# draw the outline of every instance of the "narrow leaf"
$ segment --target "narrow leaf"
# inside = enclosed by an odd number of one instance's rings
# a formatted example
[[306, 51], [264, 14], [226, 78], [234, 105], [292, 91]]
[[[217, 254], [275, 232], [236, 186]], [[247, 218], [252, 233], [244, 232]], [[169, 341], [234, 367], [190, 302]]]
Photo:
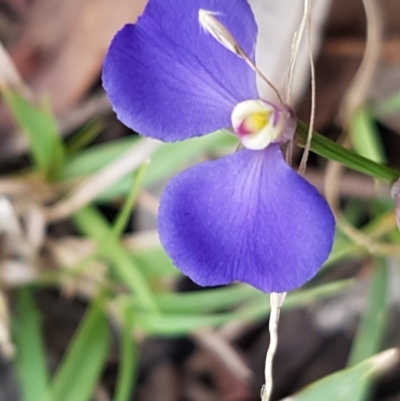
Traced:
[[60, 174], [64, 164], [64, 150], [62, 142], [59, 135], [57, 125], [48, 108], [44, 105], [39, 108], [32, 106], [28, 101], [18, 94], [8, 90], [4, 90], [3, 94], [7, 104], [17, 122], [27, 136], [35, 163], [38, 171], [43, 175], [46, 180], [54, 181]]
[[399, 350], [391, 349], [377, 355], [353, 367], [345, 369], [325, 377], [319, 381], [315, 382], [300, 392], [290, 397], [286, 398], [281, 401], [309, 401], [324, 400], [335, 401], [352, 400], [354, 395], [357, 394], [358, 388], [368, 382], [375, 377], [394, 367], [399, 360]]
[[353, 145], [355, 149], [360, 155], [378, 163], [382, 163], [386, 161], [386, 159], [377, 128], [372, 118], [370, 111], [364, 108], [362, 108], [353, 115], [350, 122], [350, 133]]
[[133, 390], [137, 374], [137, 368], [138, 358], [137, 345], [133, 337], [133, 329], [134, 325], [133, 312], [130, 307], [125, 307], [123, 314], [123, 326], [120, 341], [120, 362], [115, 396], [113, 401], [129, 401]]
[[[380, 349], [381, 343], [385, 332], [386, 320], [388, 276], [388, 267], [385, 260], [381, 259], [377, 259], [375, 263], [375, 268], [374, 272], [371, 276], [367, 309], [362, 315], [359, 327], [353, 344], [348, 363], [349, 367], [354, 366], [377, 353]], [[348, 401], [362, 401], [368, 398], [373, 384], [372, 380], [365, 382], [359, 386], [357, 390]]]
[[[392, 182], [399, 178], [400, 172], [366, 158], [346, 149], [332, 141], [315, 132], [314, 131], [311, 146], [311, 151], [327, 159], [339, 162], [348, 168], [383, 181]], [[308, 128], [306, 124], [300, 121], [298, 121], [296, 136], [299, 145], [304, 147], [307, 139]]]
[[157, 311], [158, 307], [146, 281], [129, 253], [122, 245], [119, 240], [112, 235], [112, 229], [101, 214], [93, 207], [88, 206], [79, 210], [74, 216], [74, 221], [78, 229], [87, 236], [95, 240], [98, 244], [97, 252], [109, 261], [112, 269], [119, 279], [131, 289], [136, 296], [139, 303], [149, 310]]
[[104, 299], [100, 298], [93, 302], [85, 316], [73, 338], [65, 355], [51, 383], [50, 391], [47, 400], [50, 401], [88, 401], [92, 394], [97, 383], [108, 353], [110, 339], [110, 335], [107, 321], [103, 311], [104, 305]]
[[41, 320], [40, 312], [37, 308], [30, 290], [26, 288], [24, 288], [17, 291], [16, 298], [16, 310], [12, 321], [13, 328], [14, 340], [16, 344], [16, 363], [17, 371], [21, 386], [24, 401], [42, 401], [47, 389], [48, 377], [48, 373], [46, 363], [46, 355], [43, 342]]
[[[205, 314], [191, 313], [153, 313], [136, 311], [135, 316], [135, 320], [136, 326], [151, 335], [175, 336], [180, 335], [186, 335], [194, 330], [210, 326], [215, 327], [236, 320], [253, 322], [258, 321], [267, 317], [270, 311], [270, 307], [265, 294], [259, 292], [260, 298], [256, 297], [233, 312]], [[293, 309], [312, 304], [317, 301], [339, 293], [352, 284], [352, 281], [346, 280], [319, 286], [315, 288], [301, 290], [289, 294], [286, 299], [282, 309], [284, 310]], [[183, 293], [181, 302], [185, 302], [185, 297]]]

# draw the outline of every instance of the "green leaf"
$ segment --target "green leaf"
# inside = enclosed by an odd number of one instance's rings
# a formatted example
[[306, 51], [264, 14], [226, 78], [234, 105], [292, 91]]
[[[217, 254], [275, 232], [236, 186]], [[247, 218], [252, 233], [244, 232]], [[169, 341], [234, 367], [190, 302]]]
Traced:
[[[188, 165], [193, 164], [193, 160], [206, 151], [217, 151], [222, 148], [233, 147], [237, 144], [237, 140], [234, 136], [222, 131], [219, 131], [206, 136], [172, 144], [162, 144], [154, 153], [151, 157], [150, 161], [143, 178], [143, 185], [148, 186], [175, 174]], [[125, 152], [127, 147], [134, 145], [138, 138], [124, 138], [105, 145], [100, 145], [94, 146], [72, 157], [67, 162], [63, 174], [63, 179], [73, 179], [92, 174], [119, 157]], [[99, 201], [107, 201], [124, 196], [128, 193], [131, 185], [130, 179], [127, 175], [109, 188], [96, 199]]]
[[399, 354], [398, 350], [391, 349], [375, 356], [353, 367], [345, 369], [325, 377], [319, 381], [315, 382], [300, 392], [281, 401], [317, 401], [321, 400], [338, 401], [352, 401], [356, 399], [360, 387], [369, 382], [378, 375], [384, 372], [395, 365], [399, 359]]
[[266, 295], [247, 285], [243, 284], [216, 289], [210, 289], [184, 293], [164, 293], [155, 295], [162, 311], [168, 313], [203, 313], [235, 307], [247, 301], [256, 300], [262, 302]]
[[175, 277], [181, 274], [179, 270], [174, 266], [171, 260], [167, 255], [161, 245], [155, 247], [137, 250], [130, 254], [135, 264], [138, 265], [143, 274], [148, 280], [155, 279], [159, 279], [167, 277]]
[[[230, 147], [234, 148], [237, 144], [237, 139], [233, 136], [221, 130], [205, 136], [175, 143], [166, 143], [160, 146], [153, 154], [150, 159], [150, 162], [143, 179], [143, 186], [148, 186], [174, 175], [183, 169], [193, 164], [202, 153], [209, 151], [216, 151], [222, 148]], [[125, 196], [129, 189], [129, 181], [128, 177], [124, 177], [120, 181], [98, 196], [97, 200], [103, 202], [109, 201], [118, 197]]]
[[[135, 311], [135, 317], [136, 327], [140, 327], [144, 331], [150, 335], [175, 336], [186, 335], [195, 330], [206, 327], [215, 327], [235, 320], [252, 322], [267, 318], [270, 311], [270, 306], [266, 294], [259, 293], [260, 297], [254, 297], [251, 301], [244, 304], [244, 306], [232, 312], [208, 314], [204, 315], [196, 313], [159, 313]], [[314, 288], [289, 293], [283, 305], [283, 309], [293, 309], [312, 304], [321, 299], [335, 295], [346, 288], [354, 282], [350, 280], [346, 280], [319, 286]], [[182, 302], [185, 302], [185, 294], [182, 294]]]
[[88, 401], [94, 390], [107, 356], [110, 342], [110, 336], [108, 324], [103, 311], [104, 307], [104, 300], [100, 296], [90, 307], [73, 338], [59, 367], [51, 383], [50, 390], [47, 399], [49, 401]]
[[139, 268], [135, 263], [131, 255], [122, 245], [119, 240], [112, 233], [112, 229], [101, 214], [93, 207], [88, 206], [81, 209], [74, 215], [73, 219], [76, 226], [82, 233], [96, 241], [98, 245], [97, 250], [98, 254], [102, 256], [109, 261], [111, 267], [121, 282], [127, 285], [136, 296], [139, 303], [145, 308], [150, 310], [157, 311], [158, 307], [151, 291]]
[[76, 153], [92, 142], [100, 133], [104, 129], [104, 124], [102, 120], [95, 118], [90, 121], [82, 128], [67, 142], [66, 146], [66, 150], [67, 154], [72, 155]]
[[[386, 324], [387, 297], [388, 283], [388, 272], [387, 261], [378, 258], [375, 262], [375, 269], [370, 279], [370, 284], [367, 310], [363, 313], [357, 333], [354, 340], [348, 363], [349, 367], [354, 366], [377, 353], [380, 349], [381, 343], [385, 332]], [[371, 380], [359, 386], [357, 392], [350, 401], [362, 401], [368, 398], [373, 382]]]
[[137, 197], [137, 194], [142, 184], [144, 174], [147, 168], [148, 164], [144, 163], [135, 172], [133, 176], [133, 180], [131, 177], [131, 187], [127, 197], [122, 208], [119, 212], [115, 221], [114, 226], [112, 229], [111, 234], [114, 238], [118, 239], [123, 232], [132, 213], [132, 210]]
[[380, 140], [379, 133], [369, 110], [362, 108], [353, 115], [350, 122], [350, 133], [353, 145], [355, 149], [360, 155], [378, 163], [386, 162], [386, 159], [381, 141]]
[[143, 183], [146, 187], [166, 177], [171, 176], [186, 167], [185, 164], [193, 164], [193, 160], [202, 153], [207, 151], [216, 150], [226, 147], [235, 147], [238, 142], [236, 137], [223, 131], [217, 131], [203, 137], [199, 137], [184, 141], [171, 144], [164, 144], [154, 152], [151, 158], [150, 164], [145, 174]]
[[58, 178], [62, 170], [64, 163], [64, 150], [62, 141], [58, 132], [57, 124], [45, 103], [39, 109], [32, 106], [28, 101], [18, 94], [6, 89], [3, 93], [7, 104], [17, 122], [25, 133], [28, 139], [37, 170], [41, 173], [46, 180], [53, 181]]
[[373, 274], [371, 275], [367, 309], [362, 315], [359, 328], [356, 336], [353, 345], [349, 359], [348, 365], [353, 366], [378, 352], [381, 344], [385, 329], [386, 319], [388, 276], [388, 269], [387, 262], [383, 259], [376, 259]]
[[[311, 146], [311, 151], [327, 159], [339, 162], [348, 168], [378, 179], [384, 181], [391, 183], [400, 177], [400, 172], [366, 158], [346, 149], [332, 141], [315, 132], [314, 131]], [[298, 121], [296, 132], [296, 137], [300, 146], [304, 147], [306, 143], [308, 131], [308, 127], [305, 123]]]
[[116, 387], [114, 401], [129, 401], [133, 389], [137, 374], [138, 354], [137, 345], [133, 337], [133, 329], [134, 325], [133, 312], [131, 308], [125, 306], [123, 313], [123, 326], [120, 341], [120, 362]]
[[15, 361], [24, 401], [42, 401], [47, 389], [48, 379], [48, 373], [46, 363], [46, 353], [44, 347], [42, 335], [41, 318], [40, 313], [36, 306], [30, 290], [25, 288], [16, 291], [16, 310], [13, 316], [12, 325], [15, 344], [17, 352]]
[[134, 145], [138, 138], [129, 137], [127, 138], [121, 138], [115, 141], [93, 146], [83, 151], [68, 158], [65, 165], [62, 176], [63, 179], [67, 180], [79, 178], [90, 175], [97, 171], [123, 154], [127, 148]]

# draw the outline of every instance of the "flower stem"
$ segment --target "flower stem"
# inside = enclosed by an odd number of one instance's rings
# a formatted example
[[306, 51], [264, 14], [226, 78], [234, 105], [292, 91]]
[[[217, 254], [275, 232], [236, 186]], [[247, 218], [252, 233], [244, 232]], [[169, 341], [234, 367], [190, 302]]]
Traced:
[[[364, 174], [389, 183], [392, 183], [400, 177], [400, 172], [359, 155], [356, 153], [343, 147], [324, 137], [320, 134], [314, 131], [311, 143], [310, 150], [319, 155], [327, 159], [339, 162], [346, 167]], [[304, 122], [298, 121], [295, 135], [299, 146], [304, 147], [306, 144], [307, 139], [308, 127]]]
[[270, 344], [266, 354], [265, 369], [265, 384], [261, 391], [261, 395], [262, 401], [269, 401], [272, 393], [273, 385], [273, 359], [276, 352], [277, 347], [278, 343], [278, 325], [280, 313], [281, 308], [286, 295], [286, 293], [270, 293], [270, 301], [271, 309], [269, 323], [270, 340]]

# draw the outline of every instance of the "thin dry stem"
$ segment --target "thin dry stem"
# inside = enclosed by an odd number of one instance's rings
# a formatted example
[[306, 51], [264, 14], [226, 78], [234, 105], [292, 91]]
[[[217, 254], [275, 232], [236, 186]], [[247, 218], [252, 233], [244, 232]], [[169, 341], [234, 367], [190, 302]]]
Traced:
[[313, 59], [312, 48], [311, 22], [311, 18], [312, 0], [305, 0], [305, 12], [307, 9], [308, 13], [307, 17], [308, 23], [308, 43], [310, 64], [311, 76], [311, 108], [309, 128], [307, 138], [306, 145], [302, 157], [299, 168], [299, 173], [303, 175], [305, 174], [312, 139], [314, 124], [315, 115], [316, 99], [316, 90], [315, 71], [315, 67]]
[[[286, 80], [286, 91], [284, 99], [285, 103], [290, 105], [291, 101], [291, 97], [294, 75], [294, 71], [301, 42], [303, 36], [304, 30], [306, 26], [311, 14], [310, 1], [304, 0], [304, 7], [303, 16], [298, 29], [293, 35], [291, 53], [289, 63], [289, 67], [288, 74]], [[293, 141], [289, 141], [286, 150], [285, 159], [287, 164], [291, 165], [292, 161], [293, 149]], [[312, 51], [310, 47], [310, 52]], [[309, 135], [310, 137], [310, 130]]]
[[347, 127], [350, 120], [353, 115], [364, 103], [380, 56], [383, 34], [383, 20], [379, 1], [373, 0], [363, 0], [367, 22], [367, 39], [366, 46], [363, 58], [359, 68], [350, 86], [347, 91], [343, 101], [340, 113], [345, 127]]
[[299, 26], [298, 30], [294, 34], [292, 42], [292, 48], [289, 63], [289, 69], [287, 79], [286, 93], [285, 94], [284, 100], [286, 104], [290, 104], [291, 100], [292, 87], [293, 85], [294, 71], [301, 42], [305, 28], [307, 24], [309, 12], [310, 12], [308, 8], [310, 4], [307, 0], [305, 0], [305, 7], [302, 19]]
[[[351, 143], [348, 134], [348, 128], [350, 120], [354, 114], [361, 106], [364, 102], [380, 55], [380, 47], [382, 39], [382, 17], [378, 2], [374, 0], [363, 0], [368, 24], [366, 50], [361, 64], [358, 71], [351, 84], [344, 99], [341, 110], [341, 115], [344, 127], [341, 139], [339, 141], [345, 147], [350, 147]], [[343, 166], [330, 160], [327, 164], [325, 179], [325, 191], [326, 197], [336, 217], [338, 227], [350, 238], [356, 243], [364, 247], [372, 253], [380, 253], [382, 250], [387, 251], [387, 246], [379, 245], [373, 242], [366, 236], [346, 221], [340, 210], [339, 203], [339, 187]]]
[[274, 356], [276, 352], [278, 343], [278, 326], [280, 314], [281, 307], [285, 298], [286, 293], [270, 293], [270, 300], [271, 310], [269, 322], [270, 342], [269, 347], [267, 351], [265, 363], [265, 384], [261, 391], [261, 397], [262, 401], [269, 401], [272, 393], [273, 387], [273, 362]]

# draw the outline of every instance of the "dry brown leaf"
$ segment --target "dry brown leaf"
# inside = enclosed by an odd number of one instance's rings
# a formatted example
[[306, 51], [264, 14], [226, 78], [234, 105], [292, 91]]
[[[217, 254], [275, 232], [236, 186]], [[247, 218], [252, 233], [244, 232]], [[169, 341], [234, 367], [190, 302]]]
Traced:
[[114, 0], [102, 0], [98, 1], [84, 0], [71, 0], [67, 2], [60, 0], [37, 0], [33, 7], [29, 21], [20, 38], [12, 48], [11, 53], [18, 68], [38, 95], [43, 94], [49, 95], [55, 114], [60, 114], [81, 99], [83, 95], [98, 78], [102, 62], [113, 35], [126, 23], [135, 21], [144, 8], [144, 0], [119, 0], [117, 6]]
[[[28, 16], [26, 24], [17, 40], [10, 48], [10, 52], [18, 70], [31, 88], [37, 97], [47, 96], [50, 100], [53, 111], [58, 115], [63, 114], [79, 102], [88, 90], [98, 81], [104, 56], [114, 34], [126, 23], [135, 21], [144, 8], [145, 0], [119, 0], [117, 4], [114, 0], [72, 0], [68, 1], [58, 0], [36, 0], [32, 6]], [[14, 154], [16, 148], [21, 149], [19, 136], [12, 134], [13, 126], [10, 115], [0, 106], [0, 141], [2, 145], [0, 152], [1, 157]]]

